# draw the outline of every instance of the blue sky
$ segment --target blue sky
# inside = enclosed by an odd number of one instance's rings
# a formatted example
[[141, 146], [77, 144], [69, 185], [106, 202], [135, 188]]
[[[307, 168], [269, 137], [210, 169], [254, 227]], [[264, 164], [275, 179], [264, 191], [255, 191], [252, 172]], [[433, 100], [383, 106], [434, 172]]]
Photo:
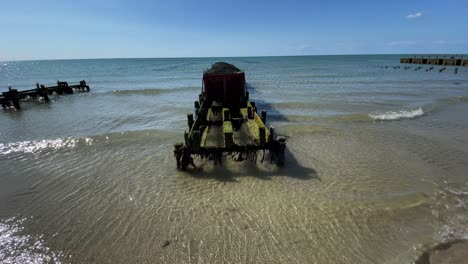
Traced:
[[0, 60], [55, 59], [76, 58], [177, 57], [269, 56], [286, 55], [423, 53], [468, 53], [468, 0], [410, 0], [376, 1], [344, 0], [312, 1], [198, 0], [190, 1], [168, 0], [164, 1], [136, 0], [131, 1], [119, 0], [110, 1], [90, 0], [71, 1], [33, 0], [0, 0]]

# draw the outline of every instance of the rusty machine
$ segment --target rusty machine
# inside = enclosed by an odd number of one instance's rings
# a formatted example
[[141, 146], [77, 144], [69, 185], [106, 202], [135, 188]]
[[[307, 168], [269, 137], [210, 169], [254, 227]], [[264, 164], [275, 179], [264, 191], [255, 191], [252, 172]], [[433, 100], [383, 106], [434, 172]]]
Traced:
[[28, 98], [42, 98], [45, 102], [49, 102], [49, 95], [55, 93], [59, 95], [68, 94], [73, 94], [75, 90], [81, 92], [89, 92], [90, 89], [85, 80], [81, 80], [78, 85], [70, 85], [66, 82], [57, 81], [57, 85], [55, 86], [46, 87], [45, 85], [41, 85], [40, 86], [38, 82], [35, 89], [20, 91], [11, 87], [10, 86], [8, 91], [4, 92], [0, 95], [0, 102], [3, 108], [11, 107], [12, 104], [17, 110], [21, 109], [20, 100]]
[[284, 164], [286, 141], [284, 137], [277, 137], [273, 128], [267, 128], [265, 124], [267, 115], [265, 110], [259, 116], [257, 113], [257, 108], [254, 102], [249, 101], [249, 93], [246, 88], [245, 73], [233, 65], [222, 62], [214, 63], [211, 68], [204, 71], [203, 77], [202, 90], [197, 101], [194, 102], [195, 112], [187, 114], [188, 124], [188, 130], [184, 134], [184, 142], [179, 142], [174, 145], [174, 155], [179, 169], [185, 170], [191, 165], [195, 167], [193, 157], [195, 156], [201, 159], [206, 159], [216, 165], [221, 165], [224, 157], [229, 157], [237, 161], [250, 160], [257, 161], [259, 151], [263, 151], [262, 162], [265, 158], [265, 153], [268, 153], [270, 162], [275, 162], [280, 166]]

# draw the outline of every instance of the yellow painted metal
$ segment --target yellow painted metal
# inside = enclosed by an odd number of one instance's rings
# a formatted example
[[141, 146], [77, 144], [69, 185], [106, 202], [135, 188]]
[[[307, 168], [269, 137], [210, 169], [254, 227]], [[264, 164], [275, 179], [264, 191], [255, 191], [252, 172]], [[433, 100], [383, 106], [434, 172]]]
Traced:
[[203, 132], [202, 137], [200, 143], [200, 147], [204, 148], [206, 145], [206, 140], [209, 128], [207, 127], [206, 127]]
[[[268, 129], [266, 129], [265, 125], [262, 121], [259, 115], [255, 112], [254, 113], [254, 119], [248, 119], [248, 112], [247, 108], [241, 108], [240, 110], [241, 114], [244, 119], [245, 123], [248, 127], [251, 136], [256, 145], [260, 145], [268, 141], [268, 140], [270, 133]], [[261, 135], [260, 134], [260, 128], [261, 128], [265, 129], [265, 133]], [[249, 101], [247, 106], [252, 106]]]
[[230, 121], [224, 121], [223, 124], [223, 132], [224, 142], [224, 146], [228, 148], [234, 145], [233, 135], [233, 131], [232, 124]]
[[233, 131], [232, 124], [230, 121], [224, 121], [223, 124], [223, 133], [231, 133], [232, 135]]

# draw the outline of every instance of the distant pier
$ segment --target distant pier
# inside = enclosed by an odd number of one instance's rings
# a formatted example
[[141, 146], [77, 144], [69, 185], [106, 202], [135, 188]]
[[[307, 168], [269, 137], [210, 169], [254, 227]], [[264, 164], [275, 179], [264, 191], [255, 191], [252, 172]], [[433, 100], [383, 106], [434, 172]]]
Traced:
[[433, 57], [431, 58], [430, 56], [426, 57], [423, 56], [419, 57], [413, 56], [415, 57], [404, 57], [400, 58], [400, 63], [411, 64], [425, 64], [434, 65], [455, 66], [463, 66], [468, 67], [468, 59], [463, 58], [463, 55], [459, 58], [452, 56], [448, 58]]

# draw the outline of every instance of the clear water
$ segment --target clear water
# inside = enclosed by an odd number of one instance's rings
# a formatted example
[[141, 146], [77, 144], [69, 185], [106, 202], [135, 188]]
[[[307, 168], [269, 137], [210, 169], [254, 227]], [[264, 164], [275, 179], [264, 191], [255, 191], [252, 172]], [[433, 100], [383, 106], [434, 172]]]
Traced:
[[[427, 66], [418, 71], [380, 67], [399, 65], [399, 56], [337, 56], [229, 58], [75, 60], [0, 62], [0, 87], [5, 90], [9, 84], [19, 89], [34, 88], [36, 81], [52, 85], [57, 79], [74, 83], [85, 78], [92, 92], [65, 96], [54, 96], [49, 104], [31, 100], [22, 101], [23, 110], [6, 109], [0, 112], [0, 263], [47, 263], [51, 262], [98, 263], [409, 263], [423, 250], [440, 241], [468, 237], [468, 185], [466, 179], [468, 168], [468, 68], [460, 68], [456, 75], [451, 68], [439, 73], [440, 66], [426, 72]], [[202, 71], [218, 60], [232, 63], [245, 71], [252, 101], [268, 112], [267, 122], [288, 138], [287, 161], [283, 169], [269, 164], [227, 161], [222, 168], [196, 160], [203, 170], [188, 173], [176, 171], [171, 144], [182, 139], [186, 124], [186, 113], [191, 111], [200, 90]]]

